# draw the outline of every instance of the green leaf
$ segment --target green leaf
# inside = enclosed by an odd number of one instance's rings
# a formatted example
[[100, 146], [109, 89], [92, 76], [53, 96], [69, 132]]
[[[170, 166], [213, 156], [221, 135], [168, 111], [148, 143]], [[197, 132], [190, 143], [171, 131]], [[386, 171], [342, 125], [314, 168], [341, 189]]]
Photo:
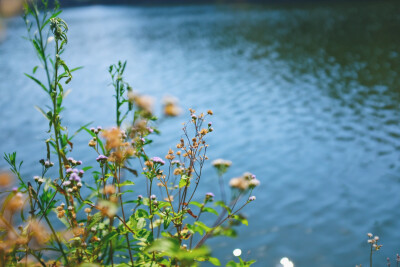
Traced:
[[200, 208], [204, 205], [203, 204], [195, 201], [191, 201], [190, 204], [194, 205]]
[[217, 217], [219, 215], [217, 211], [210, 207], [205, 207], [201, 210], [204, 212], [207, 212], [215, 214]]
[[39, 80], [32, 76], [26, 73], [24, 73], [26, 76], [34, 81], [40, 86], [41, 86], [43, 90], [47, 93], [48, 93], [48, 90]]
[[137, 222], [137, 228], [140, 229], [144, 228], [146, 225], [146, 220], [143, 218], [139, 218]]
[[214, 205], [216, 206], [220, 206], [227, 210], [228, 214], [230, 215], [232, 213], [230, 208], [227, 206], [226, 205], [223, 201], [216, 201]]
[[50, 120], [50, 119], [43, 109], [42, 109], [39, 107], [35, 105], [34, 108], [40, 112], [46, 119]]
[[125, 181], [119, 184], [116, 185], [120, 187], [126, 186], [133, 185], [134, 185], [134, 182], [128, 180], [126, 181]]
[[207, 226], [202, 222], [201, 221], [197, 221], [196, 223], [195, 221], [195, 225], [199, 226], [200, 227], [207, 232], [208, 232], [213, 228], [211, 228]]

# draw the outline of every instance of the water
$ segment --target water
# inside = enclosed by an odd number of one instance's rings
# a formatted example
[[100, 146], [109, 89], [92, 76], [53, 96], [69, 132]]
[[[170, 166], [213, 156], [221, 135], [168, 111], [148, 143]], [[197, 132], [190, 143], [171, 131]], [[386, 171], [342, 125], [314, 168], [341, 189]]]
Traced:
[[[93, 121], [94, 125], [111, 126], [114, 120], [114, 105], [106, 67], [120, 59], [128, 59], [127, 79], [136, 90], [155, 96], [173, 95], [178, 97], [185, 110], [191, 107], [202, 112], [210, 108], [216, 113], [212, 119], [215, 130], [209, 138], [211, 159], [226, 158], [234, 162], [225, 179], [237, 176], [248, 170], [254, 172], [262, 183], [255, 193], [257, 199], [246, 211], [251, 226], [239, 228], [239, 237], [235, 239], [214, 238], [209, 244], [214, 248], [214, 253], [225, 261], [233, 258], [232, 251], [241, 247], [245, 259], [257, 259], [255, 266], [279, 266], [280, 258], [287, 257], [297, 266], [351, 266], [368, 263], [367, 231], [379, 235], [384, 246], [374, 261], [384, 266], [386, 257], [394, 258], [399, 249], [400, 157], [400, 34], [400, 4], [393, 2], [348, 4], [275, 6], [222, 5], [155, 7], [108, 7], [96, 6], [66, 9], [62, 16], [70, 26], [68, 47], [64, 57], [70, 66], [85, 66], [83, 70], [76, 73], [70, 85], [72, 92], [65, 101], [64, 121], [72, 133], [85, 123]], [[24, 163], [23, 173], [28, 179], [40, 171], [37, 161], [43, 156], [46, 121], [32, 106], [46, 106], [47, 100], [43, 92], [22, 75], [30, 72], [37, 61], [30, 45], [21, 38], [26, 32], [21, 18], [7, 20], [8, 37], [0, 45], [0, 125], [1, 153], [17, 150]], [[188, 117], [182, 116], [161, 123], [162, 137], [157, 139], [151, 149], [153, 155], [163, 156], [179, 139], [181, 125]], [[75, 140], [75, 149], [71, 154], [89, 165], [96, 155], [87, 147], [88, 136], [82, 132]], [[216, 189], [217, 179], [209, 164], [205, 170], [199, 195]], [[138, 192], [143, 182], [136, 178]]]

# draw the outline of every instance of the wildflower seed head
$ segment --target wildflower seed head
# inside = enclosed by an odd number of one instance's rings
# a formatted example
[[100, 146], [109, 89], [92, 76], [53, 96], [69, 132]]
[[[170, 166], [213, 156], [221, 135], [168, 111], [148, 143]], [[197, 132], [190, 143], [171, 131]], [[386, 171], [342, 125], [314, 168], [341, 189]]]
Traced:
[[152, 161], [146, 161], [145, 164], [149, 169], [152, 169], [154, 164], [153, 163]]

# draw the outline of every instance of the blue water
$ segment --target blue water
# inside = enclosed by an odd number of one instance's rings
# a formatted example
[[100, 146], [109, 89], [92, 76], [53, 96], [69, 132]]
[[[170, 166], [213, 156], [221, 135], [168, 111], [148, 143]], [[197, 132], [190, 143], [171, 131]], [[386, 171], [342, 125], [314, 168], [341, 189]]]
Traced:
[[[114, 104], [107, 67], [119, 60], [128, 60], [126, 79], [138, 91], [158, 97], [159, 103], [164, 95], [177, 96], [184, 111], [191, 107], [199, 111], [214, 110], [212, 121], [215, 131], [209, 137], [209, 159], [224, 158], [234, 161], [225, 180], [248, 171], [255, 173], [262, 183], [255, 193], [257, 200], [244, 211], [249, 220], [249, 227], [240, 227], [237, 239], [214, 238], [208, 243], [224, 262], [233, 259], [232, 249], [241, 248], [245, 259], [257, 259], [255, 266], [279, 266], [281, 257], [287, 257], [297, 266], [354, 266], [361, 263], [367, 267], [369, 252], [366, 233], [371, 232], [381, 237], [382, 250], [375, 254], [376, 262], [383, 266], [388, 256], [393, 259], [399, 251], [400, 208], [400, 127], [400, 5], [396, 2], [275, 6], [222, 5], [155, 7], [95, 6], [66, 9], [62, 15], [69, 25], [69, 42], [64, 57], [69, 66], [84, 66], [67, 87], [73, 91], [65, 100], [64, 123], [72, 133], [87, 122], [105, 127], [114, 125]], [[7, 19], [7, 36], [0, 46], [0, 154], [16, 150], [24, 161], [23, 173], [27, 180], [41, 171], [37, 161], [45, 155], [43, 151], [48, 126], [41, 114], [34, 109], [34, 105], [45, 106], [48, 100], [43, 92], [22, 74], [29, 73], [38, 62], [30, 45], [20, 37], [27, 34], [21, 18]], [[162, 136], [156, 138], [150, 153], [155, 156], [164, 156], [170, 147], [174, 147], [181, 135], [180, 129], [189, 116], [185, 115], [161, 123]], [[84, 132], [74, 139], [75, 148], [71, 155], [90, 166], [96, 157], [87, 145], [90, 138]], [[205, 168], [198, 196], [217, 188], [217, 178], [209, 163]], [[143, 178], [135, 178], [137, 193], [143, 187]]]

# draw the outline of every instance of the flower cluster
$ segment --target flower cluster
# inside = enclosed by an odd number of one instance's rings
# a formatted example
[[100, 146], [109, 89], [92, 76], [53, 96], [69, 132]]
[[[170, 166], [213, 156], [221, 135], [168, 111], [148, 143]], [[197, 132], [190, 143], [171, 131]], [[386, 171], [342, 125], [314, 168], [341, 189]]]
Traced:
[[377, 251], [383, 246], [378, 244], [379, 238], [378, 236], [373, 236], [373, 234], [372, 233], [368, 233], [367, 235], [369, 239], [367, 241], [375, 251]]
[[230, 179], [229, 185], [233, 188], [235, 188], [241, 191], [245, 191], [249, 189], [252, 189], [260, 185], [260, 181], [257, 179], [255, 175], [248, 172], [247, 172], [242, 175], [242, 176]]
[[76, 168], [72, 169], [73, 168], [68, 168], [66, 171], [66, 178], [69, 180], [64, 181], [62, 185], [67, 188], [67, 192], [70, 193], [78, 191], [78, 189], [82, 187], [81, 177], [82, 178], [84, 174], [84, 171]]

